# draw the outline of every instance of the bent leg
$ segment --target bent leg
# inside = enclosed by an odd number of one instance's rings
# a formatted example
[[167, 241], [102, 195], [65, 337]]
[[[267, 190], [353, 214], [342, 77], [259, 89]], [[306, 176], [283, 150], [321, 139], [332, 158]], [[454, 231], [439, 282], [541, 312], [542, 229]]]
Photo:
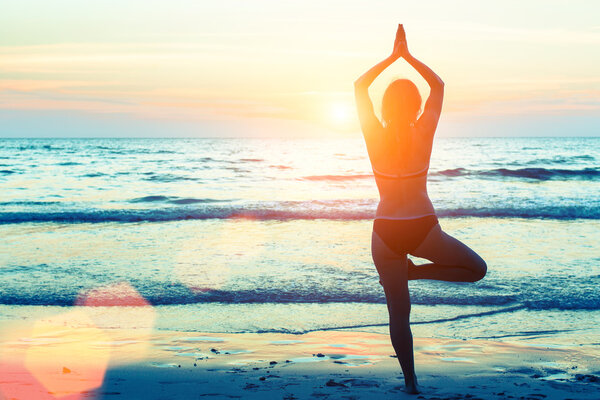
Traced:
[[372, 253], [374, 262], [380, 276], [380, 280], [384, 288], [389, 316], [389, 326], [391, 341], [403, 372], [407, 393], [418, 393], [416, 377], [414, 367], [413, 341], [409, 319], [411, 306], [408, 285], [407, 259], [406, 255], [398, 255], [391, 250], [374, 231], [372, 237]]
[[410, 262], [408, 269], [408, 279], [427, 279], [460, 282], [474, 282], [483, 278], [486, 274], [487, 270], [487, 266], [484, 260], [474, 251], [463, 243], [442, 231], [439, 223], [430, 231], [424, 240], [411, 254], [418, 257], [430, 260], [433, 263], [416, 266]]

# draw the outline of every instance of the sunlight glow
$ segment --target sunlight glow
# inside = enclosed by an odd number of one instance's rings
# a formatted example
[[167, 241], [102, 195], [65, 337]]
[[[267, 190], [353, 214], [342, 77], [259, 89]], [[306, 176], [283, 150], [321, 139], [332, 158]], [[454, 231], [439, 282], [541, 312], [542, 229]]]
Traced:
[[347, 104], [341, 103], [336, 103], [331, 106], [330, 111], [330, 118], [333, 123], [337, 126], [341, 126], [347, 124], [351, 121], [353, 117], [353, 113], [354, 109]]

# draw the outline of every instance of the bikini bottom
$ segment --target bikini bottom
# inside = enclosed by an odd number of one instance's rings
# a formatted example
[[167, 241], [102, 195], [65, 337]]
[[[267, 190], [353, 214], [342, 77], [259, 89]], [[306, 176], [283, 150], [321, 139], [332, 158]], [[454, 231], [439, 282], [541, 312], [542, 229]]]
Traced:
[[438, 224], [438, 218], [434, 215], [426, 215], [428, 216], [412, 219], [396, 219], [376, 218], [374, 221], [373, 229], [386, 245], [396, 253], [401, 256], [413, 252], [424, 240], [433, 227]]

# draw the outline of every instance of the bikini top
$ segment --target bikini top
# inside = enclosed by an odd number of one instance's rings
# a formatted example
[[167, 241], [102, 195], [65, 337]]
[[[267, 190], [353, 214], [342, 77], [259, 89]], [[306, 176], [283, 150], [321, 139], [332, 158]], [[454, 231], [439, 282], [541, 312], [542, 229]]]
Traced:
[[380, 178], [389, 179], [405, 179], [423, 176], [426, 176], [429, 166], [426, 166], [425, 168], [419, 171], [412, 173], [400, 175], [401, 174], [393, 174], [383, 173], [375, 169], [374, 167], [372, 168], [375, 176]]

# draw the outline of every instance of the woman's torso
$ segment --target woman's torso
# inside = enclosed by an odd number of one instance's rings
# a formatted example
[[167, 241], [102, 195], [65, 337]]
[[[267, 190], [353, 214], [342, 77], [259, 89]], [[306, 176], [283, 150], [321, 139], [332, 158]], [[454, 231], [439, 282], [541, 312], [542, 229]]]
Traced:
[[388, 134], [384, 136], [390, 141], [385, 146], [389, 149], [375, 160], [371, 160], [380, 197], [380, 201], [376, 213], [376, 218], [403, 219], [410, 219], [422, 217], [428, 215], [435, 215], [435, 211], [427, 192], [427, 173], [431, 151], [431, 141], [425, 138], [431, 137], [420, 132], [415, 127], [411, 127], [406, 134], [410, 135], [409, 143], [400, 144], [396, 138]]

